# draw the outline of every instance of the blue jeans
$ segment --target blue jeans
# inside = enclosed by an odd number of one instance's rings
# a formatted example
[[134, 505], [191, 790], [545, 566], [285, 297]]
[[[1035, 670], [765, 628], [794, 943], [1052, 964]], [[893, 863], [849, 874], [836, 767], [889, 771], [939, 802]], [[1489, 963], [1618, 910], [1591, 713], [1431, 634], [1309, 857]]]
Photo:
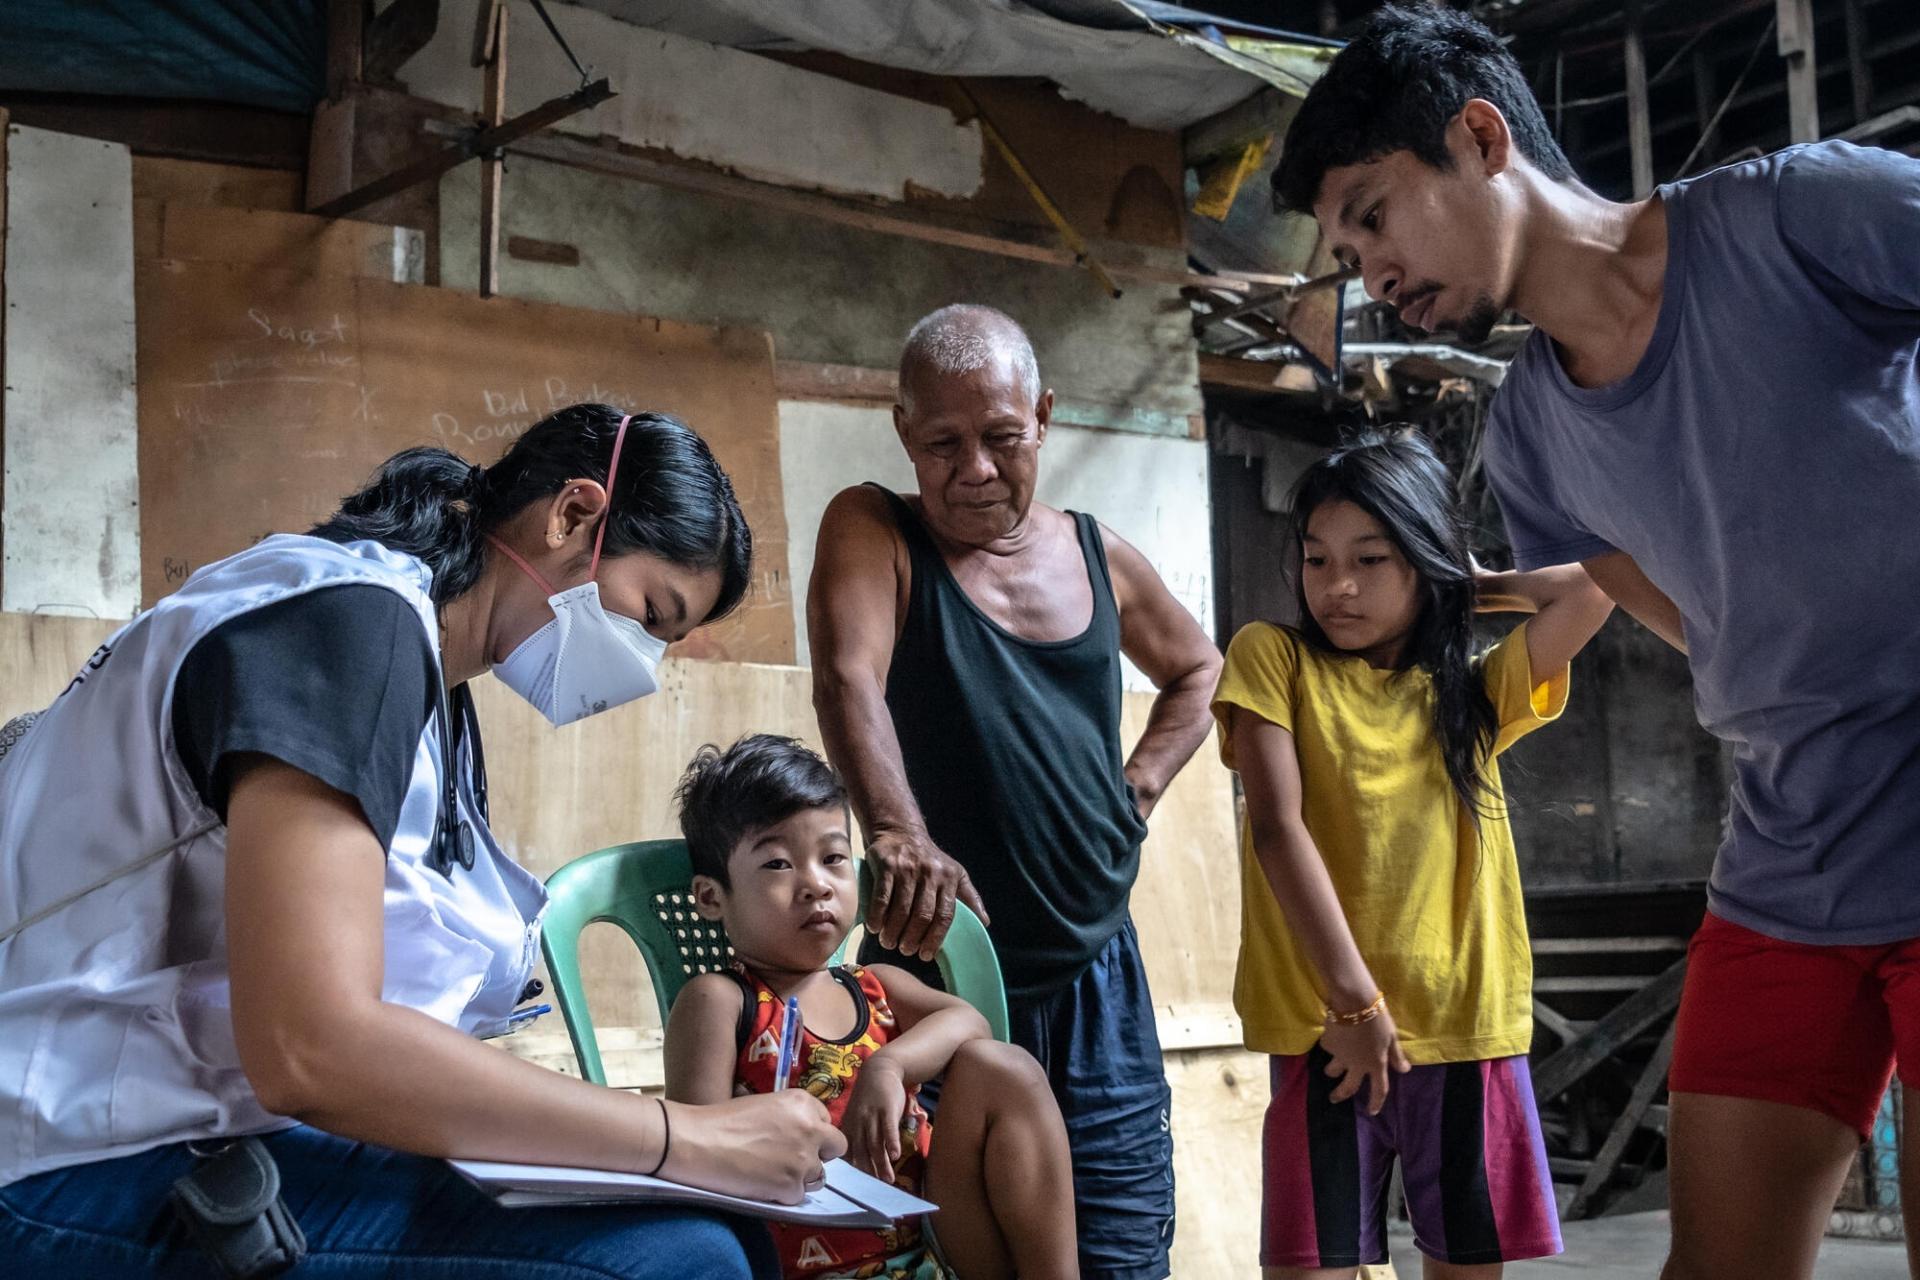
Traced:
[[[285, 1201], [307, 1237], [310, 1253], [292, 1277], [494, 1278], [509, 1280], [777, 1280], [780, 1270], [768, 1236], [757, 1224], [677, 1209], [629, 1207], [500, 1208], [441, 1161], [360, 1144], [303, 1126], [264, 1138], [280, 1167]], [[194, 1164], [183, 1145], [168, 1145], [148, 1152], [42, 1174], [0, 1188], [0, 1272], [13, 1276], [82, 1280], [158, 1277], [164, 1280], [206, 1280], [219, 1274], [212, 1260], [190, 1242], [167, 1201], [169, 1187]]]

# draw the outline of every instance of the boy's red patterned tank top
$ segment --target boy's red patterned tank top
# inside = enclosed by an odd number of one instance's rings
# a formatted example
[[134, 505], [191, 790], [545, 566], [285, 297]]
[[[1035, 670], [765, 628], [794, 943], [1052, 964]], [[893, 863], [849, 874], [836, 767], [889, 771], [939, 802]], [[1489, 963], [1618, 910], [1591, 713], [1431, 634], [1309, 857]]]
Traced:
[[[824, 1039], [803, 1028], [788, 1087], [805, 1088], [826, 1106], [835, 1125], [840, 1124], [860, 1070], [871, 1055], [900, 1032], [880, 980], [856, 964], [830, 970], [854, 1002], [856, 1016], [851, 1031], [841, 1039]], [[781, 1256], [783, 1274], [790, 1277], [855, 1268], [920, 1246], [921, 1232], [918, 1219], [908, 1219], [888, 1229], [819, 1229], [797, 1224], [769, 1223]], [[745, 996], [739, 1027], [735, 1072], [736, 1092], [772, 1093], [783, 1029], [784, 1001], [746, 968], [736, 963], [732, 971]], [[916, 1089], [909, 1089], [902, 1129], [902, 1159], [894, 1165], [895, 1181], [904, 1191], [920, 1192], [932, 1124], [920, 1106]]]

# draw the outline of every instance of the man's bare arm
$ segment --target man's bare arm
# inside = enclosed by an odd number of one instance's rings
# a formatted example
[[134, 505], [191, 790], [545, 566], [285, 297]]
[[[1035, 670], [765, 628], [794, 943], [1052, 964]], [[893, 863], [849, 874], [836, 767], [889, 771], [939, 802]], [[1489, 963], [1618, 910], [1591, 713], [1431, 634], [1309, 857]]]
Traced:
[[1143, 818], [1149, 815], [1171, 781], [1212, 731], [1210, 704], [1222, 667], [1221, 654], [1186, 608], [1174, 597], [1150, 563], [1130, 544], [1102, 526], [1121, 622], [1121, 649], [1159, 690], [1145, 728], [1126, 765], [1126, 774], [1138, 797]]
[[1688, 652], [1682, 617], [1675, 603], [1650, 580], [1629, 554], [1621, 551], [1581, 561], [1589, 577], [1616, 603], [1639, 622], [1682, 653]]
[[854, 811], [868, 842], [867, 855], [874, 876], [867, 925], [884, 946], [932, 958], [953, 918], [955, 899], [963, 900], [985, 919], [985, 909], [964, 870], [933, 843], [911, 790], [885, 695], [899, 619], [903, 549], [885, 496], [860, 486], [841, 492], [822, 515], [806, 609], [813, 675], [813, 700], [828, 756], [845, 780]]

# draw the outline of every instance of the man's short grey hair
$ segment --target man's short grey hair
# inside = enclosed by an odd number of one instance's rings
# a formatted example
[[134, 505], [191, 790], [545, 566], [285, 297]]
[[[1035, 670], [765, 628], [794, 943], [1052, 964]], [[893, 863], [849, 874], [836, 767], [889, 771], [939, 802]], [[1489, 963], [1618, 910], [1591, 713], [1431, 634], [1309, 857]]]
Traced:
[[1003, 354], [1008, 358], [1028, 403], [1037, 403], [1042, 390], [1036, 357], [1026, 332], [1013, 318], [993, 308], [971, 304], [955, 304], [938, 309], [919, 320], [908, 333], [899, 364], [899, 395], [902, 408], [912, 413], [911, 392], [914, 377], [925, 370], [944, 375], [966, 375], [987, 366]]

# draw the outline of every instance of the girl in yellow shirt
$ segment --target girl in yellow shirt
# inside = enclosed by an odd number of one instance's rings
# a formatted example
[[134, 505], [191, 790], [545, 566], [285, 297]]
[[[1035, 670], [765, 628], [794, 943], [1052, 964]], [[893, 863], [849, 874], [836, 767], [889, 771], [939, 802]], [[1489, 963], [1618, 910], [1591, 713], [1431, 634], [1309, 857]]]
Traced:
[[[1484, 573], [1471, 560], [1446, 469], [1418, 434], [1371, 434], [1315, 463], [1294, 489], [1290, 545], [1300, 617], [1297, 629], [1253, 622], [1234, 637], [1214, 702], [1224, 760], [1243, 780], [1243, 937], [1235, 994], [1249, 1048], [1272, 1054], [1273, 1098], [1265, 1123], [1262, 1263], [1270, 1280], [1352, 1276], [1357, 1266], [1386, 1262], [1385, 1201], [1393, 1160], [1400, 1159], [1409, 1212], [1430, 1280], [1497, 1278], [1504, 1262], [1560, 1252], [1557, 1215], [1525, 1058], [1531, 1038], [1531, 962], [1515, 858], [1496, 757], [1564, 708], [1570, 659], [1603, 625], [1612, 605], [1577, 564], [1525, 573]], [[1473, 614], [1498, 608], [1534, 614], [1484, 655], [1473, 655]]]

